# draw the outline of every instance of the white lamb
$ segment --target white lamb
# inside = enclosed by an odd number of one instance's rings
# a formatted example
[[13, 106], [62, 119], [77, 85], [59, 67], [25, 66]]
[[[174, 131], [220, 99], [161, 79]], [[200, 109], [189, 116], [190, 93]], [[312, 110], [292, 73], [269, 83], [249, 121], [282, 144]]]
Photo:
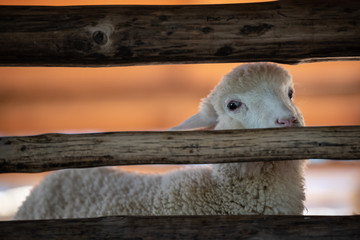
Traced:
[[[219, 164], [215, 164], [210, 167], [186, 168], [161, 175], [148, 175], [124, 172], [109, 168], [75, 169], [58, 171], [48, 176], [39, 186], [35, 188], [18, 211], [14, 219], [37, 219], [93, 217], [113, 215], [187, 215], [284, 214], [302, 214], [304, 207], [303, 203], [304, 199], [303, 174], [305, 160]], [[202, 101], [199, 113], [193, 116], [172, 130], [198, 129], [228, 129], [267, 128], [304, 126], [304, 121], [302, 115], [296, 106], [292, 103], [293, 87], [291, 77], [286, 70], [275, 64], [263, 63], [246, 64], [236, 68], [224, 77], [218, 86]]]

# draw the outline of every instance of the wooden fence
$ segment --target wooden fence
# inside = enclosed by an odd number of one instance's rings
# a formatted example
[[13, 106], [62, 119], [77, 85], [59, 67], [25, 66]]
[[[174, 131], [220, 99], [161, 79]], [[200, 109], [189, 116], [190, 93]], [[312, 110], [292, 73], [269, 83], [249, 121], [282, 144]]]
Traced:
[[359, 17], [359, 1], [344, 0], [340, 2], [335, 0], [304, 0], [300, 1], [290, 0], [282, 0], [275, 2], [248, 4], [185, 6], [90, 6], [58, 7], [21, 7], [1, 6], [0, 11], [0, 66], [113, 66], [176, 63], [244, 62], [261, 61], [270, 61], [284, 63], [295, 63], [330, 60], [359, 59], [360, 54]]
[[[60, 7], [0, 6], [0, 66], [115, 66], [151, 64], [268, 61], [283, 63], [297, 63], [334, 60], [360, 60], [360, 2], [347, 0], [339, 1], [327, 0], [283, 0], [275, 2], [248, 4], [188, 6], [92, 6]], [[0, 172], [39, 172], [64, 168], [105, 166], [103, 165], [218, 163], [246, 161], [260, 161], [311, 158], [360, 159], [360, 126], [343, 127], [310, 127], [294, 129], [268, 129], [194, 132], [131, 132], [67, 135], [57, 134], [23, 137], [0, 137]], [[360, 216], [333, 216], [329, 217], [313, 216], [167, 216], [151, 217], [129, 216], [115, 216], [102, 218], [80, 219], [24, 221], [0, 221], [0, 239], [182, 239], [186, 238], [203, 239], [261, 239], [360, 239]], [[219, 154], [218, 148], [227, 149]]]

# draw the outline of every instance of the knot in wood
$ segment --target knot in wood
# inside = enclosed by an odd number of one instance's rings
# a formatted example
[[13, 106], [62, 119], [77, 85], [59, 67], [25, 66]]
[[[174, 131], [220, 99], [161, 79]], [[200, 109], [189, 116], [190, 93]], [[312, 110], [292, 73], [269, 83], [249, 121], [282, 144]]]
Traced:
[[106, 44], [108, 40], [107, 35], [102, 31], [95, 31], [93, 34], [93, 39], [97, 44], [102, 45]]

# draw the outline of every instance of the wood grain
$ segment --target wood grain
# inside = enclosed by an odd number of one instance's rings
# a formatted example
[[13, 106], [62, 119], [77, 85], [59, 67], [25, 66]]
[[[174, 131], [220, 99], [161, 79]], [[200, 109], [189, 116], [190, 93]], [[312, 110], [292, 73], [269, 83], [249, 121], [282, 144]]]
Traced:
[[170, 132], [126, 132], [71, 135], [57, 134], [51, 134], [23, 137], [6, 137], [0, 138], [0, 172], [39, 172], [67, 168], [79, 168], [101, 166], [147, 164], [192, 164], [238, 162], [251, 161], [271, 161], [297, 159], [312, 158], [341, 159], [360, 159], [360, 126], [348, 127], [306, 127], [296, 128], [208, 131]]
[[198, 239], [288, 239], [294, 240], [313, 239], [319, 240], [324, 239], [360, 239], [360, 229], [358, 225], [360, 221], [360, 216], [335, 216], [331, 217], [313, 216], [174, 216], [144, 217], [120, 216], [118, 217], [107, 217], [87, 219], [53, 220], [27, 221], [0, 222], [0, 236], [4, 239], [11, 240], [34, 239], [38, 240], [45, 239], [71, 239], [75, 240], [88, 239]]
[[282, 63], [291, 63], [338, 60], [360, 60], [360, 1], [344, 0], [304, 0], [300, 1], [283, 0], [271, 2], [250, 4], [218, 5], [158, 6], [78, 6], [56, 7], [22, 6], [0, 6], [0, 66], [113, 66], [159, 64], [271, 61]]

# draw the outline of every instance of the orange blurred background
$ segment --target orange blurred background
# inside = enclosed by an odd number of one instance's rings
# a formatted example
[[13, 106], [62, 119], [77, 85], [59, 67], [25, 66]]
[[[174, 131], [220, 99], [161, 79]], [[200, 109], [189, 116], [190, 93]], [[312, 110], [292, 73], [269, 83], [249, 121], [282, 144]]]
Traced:
[[[177, 124], [188, 117], [197, 112], [200, 99], [206, 96], [222, 77], [226, 73], [239, 64], [201, 64], [197, 65], [177, 65], [101, 68], [30, 68], [6, 67], [0, 68], [0, 135], [24, 135], [54, 132], [82, 132], [105, 131], [143, 130], [157, 130], [166, 129]], [[360, 125], [360, 62], [329, 62], [325, 63], [302, 64], [294, 66], [284, 65], [292, 73], [295, 84], [295, 102], [302, 111], [308, 126], [335, 125]]]
[[[30, 135], [55, 132], [62, 133], [72, 133], [114, 131], [163, 130], [176, 125], [197, 112], [199, 103], [219, 81], [223, 75], [239, 64], [198, 64], [194, 65], [170, 65], [100, 68], [9, 67], [0, 67], [0, 136]], [[295, 87], [295, 102], [302, 111], [308, 126], [342, 125], [360, 125], [360, 61], [352, 62], [328, 62], [293, 65], [283, 65], [293, 76]], [[323, 190], [324, 185], [316, 185], [319, 181], [315, 180], [317, 175], [334, 176], [337, 168], [337, 175], [346, 174], [353, 187], [344, 196], [351, 210], [360, 205], [360, 168], [358, 163], [339, 163], [330, 162], [325, 165], [309, 167], [307, 180], [315, 184], [308, 186], [308, 193], [315, 186]], [[189, 0], [145, 1], [131, 0], [125, 1], [71, 0], [65, 1], [51, 0], [0, 0], [0, 4], [17, 5], [66, 5], [115, 4], [202, 4], [255, 2], [253, 1], [221, 1]], [[0, 174], [0, 188], [16, 187], [28, 184], [38, 183], [43, 175]], [[318, 197], [307, 206], [325, 205], [323, 200], [317, 205]], [[335, 191], [331, 198], [336, 198], [336, 190], [329, 186], [329, 191]], [[345, 182], [338, 189], [350, 186], [349, 182]], [[1, 217], [1, 206], [5, 206], [0, 203], [0, 219]], [[340, 182], [334, 177], [332, 181]], [[344, 211], [335, 213], [349, 213]], [[335, 205], [331, 202], [330, 207]]]

